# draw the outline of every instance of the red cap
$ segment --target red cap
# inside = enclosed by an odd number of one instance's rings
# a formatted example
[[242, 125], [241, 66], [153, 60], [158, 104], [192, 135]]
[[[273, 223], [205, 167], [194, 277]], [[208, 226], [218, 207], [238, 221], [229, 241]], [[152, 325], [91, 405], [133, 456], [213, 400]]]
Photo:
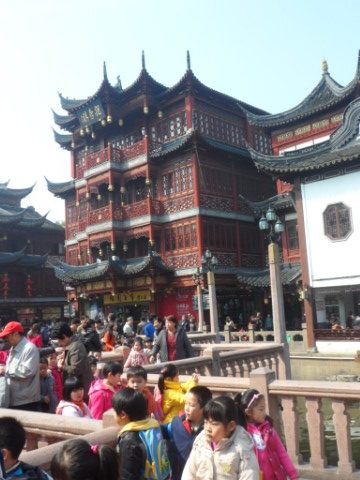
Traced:
[[10, 321], [12, 322], [7, 323], [5, 327], [1, 333], [0, 331], [0, 338], [4, 338], [10, 334], [15, 333], [24, 333], [24, 330], [22, 326], [19, 322], [14, 321]]

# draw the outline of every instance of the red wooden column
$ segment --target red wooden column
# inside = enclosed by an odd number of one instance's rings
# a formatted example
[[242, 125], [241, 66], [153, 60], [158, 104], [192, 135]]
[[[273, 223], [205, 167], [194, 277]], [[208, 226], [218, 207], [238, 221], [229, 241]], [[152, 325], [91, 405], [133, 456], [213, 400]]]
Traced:
[[[294, 189], [296, 206], [298, 230], [300, 261], [302, 272], [302, 278], [303, 288], [310, 285], [310, 279], [309, 274], [305, 232], [304, 219], [303, 205], [301, 193], [301, 184], [299, 179], [297, 179], [294, 185]], [[308, 348], [311, 349], [315, 349], [316, 345], [314, 331], [314, 312], [312, 302], [312, 298], [308, 299], [304, 298], [304, 313], [307, 326]]]
[[[198, 153], [194, 153], [192, 159], [193, 168], [194, 176], [193, 182], [194, 194], [194, 208], [200, 208], [200, 202], [201, 204], [200, 195], [200, 165], [199, 167], [200, 160], [197, 154]], [[202, 219], [199, 213], [196, 217], [196, 229], [197, 241], [199, 262], [198, 263], [199, 267], [201, 264], [201, 256], [204, 249], [203, 243], [202, 224]]]
[[189, 95], [185, 97], [185, 107], [186, 121], [186, 125], [187, 129], [191, 129], [193, 126], [193, 100], [191, 96]]

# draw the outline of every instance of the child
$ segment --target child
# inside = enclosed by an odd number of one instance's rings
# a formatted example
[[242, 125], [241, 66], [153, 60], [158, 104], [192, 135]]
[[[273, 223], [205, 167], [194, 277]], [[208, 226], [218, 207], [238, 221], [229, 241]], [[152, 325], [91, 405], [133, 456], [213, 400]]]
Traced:
[[162, 411], [159, 409], [155, 401], [154, 397], [146, 385], [147, 383], [147, 373], [145, 369], [140, 366], [135, 367], [130, 367], [126, 373], [127, 377], [127, 386], [137, 391], [141, 392], [144, 396], [147, 402], [147, 415], [155, 417], [157, 420], [161, 421], [163, 417]]
[[115, 411], [117, 422], [121, 429], [119, 433], [117, 447], [117, 451], [120, 457], [120, 479], [135, 480], [153, 478], [160, 480], [164, 480], [169, 478], [171, 472], [165, 444], [161, 432], [159, 423], [153, 419], [147, 418], [147, 403], [145, 398], [141, 393], [130, 388], [126, 388], [114, 395], [112, 404]]
[[58, 403], [54, 388], [54, 380], [51, 374], [48, 370], [48, 361], [46, 357], [41, 357], [39, 366], [40, 384], [40, 408], [42, 412], [49, 413], [55, 413], [55, 410]]
[[171, 464], [172, 476], [172, 480], [180, 480], [183, 469], [191, 451], [192, 446], [196, 438], [203, 429], [203, 425], [204, 421], [203, 412], [205, 405], [212, 399], [212, 393], [207, 387], [198, 385], [190, 389], [185, 398], [185, 404], [184, 413], [174, 418], [171, 423], [164, 427], [164, 437], [170, 439], [169, 452], [169, 456]]
[[18, 459], [25, 445], [26, 439], [26, 433], [24, 428], [18, 420], [12, 417], [0, 417], [0, 450], [3, 456], [4, 463], [4, 467], [6, 471], [6, 480], [31, 478], [35, 480], [49, 480], [50, 478], [46, 473], [37, 467], [24, 463]]
[[92, 384], [89, 391], [89, 406], [93, 419], [102, 419], [104, 413], [113, 407], [111, 404], [113, 395], [120, 389], [122, 369], [121, 363], [109, 362], [104, 365], [103, 370], [103, 379], [99, 379]]
[[275, 478], [278, 480], [285, 480], [289, 477], [292, 480], [298, 479], [298, 474], [281, 441], [277, 433], [273, 427], [271, 419], [266, 413], [264, 396], [254, 389], [246, 390], [243, 395], [239, 394], [235, 397], [235, 401], [238, 403], [246, 418], [246, 428], [248, 432], [252, 437], [255, 447], [255, 451], [264, 480], [271, 480]]
[[77, 438], [67, 441], [57, 452], [52, 459], [50, 469], [54, 480], [81, 480], [79, 479], [94, 480], [104, 479], [109, 480], [118, 480], [119, 476], [119, 465], [116, 452], [110, 446], [92, 446], [85, 440]]
[[182, 480], [211, 480], [215, 478], [231, 480], [258, 480], [260, 472], [251, 440], [244, 428], [238, 425], [239, 419], [239, 412], [233, 399], [226, 396], [221, 396], [208, 402], [204, 408], [204, 429], [197, 437], [183, 471]]
[[124, 365], [124, 371], [127, 371], [128, 368], [136, 366], [140, 366], [149, 364], [149, 360], [143, 349], [143, 342], [141, 337], [136, 337], [134, 341], [133, 347], [130, 352], [128, 357]]
[[83, 385], [80, 380], [75, 377], [66, 377], [63, 388], [63, 400], [61, 400], [56, 410], [56, 414], [66, 416], [73, 417], [88, 418], [92, 418], [91, 413], [88, 407], [84, 401], [84, 389]]
[[185, 394], [198, 383], [198, 374], [193, 374], [192, 376], [186, 383], [180, 384], [179, 379], [179, 373], [177, 367], [172, 364], [168, 364], [161, 372], [158, 381], [158, 388], [162, 397], [161, 401], [162, 409], [164, 416], [164, 424], [170, 423], [173, 418], [179, 415], [180, 412], [184, 410]]
[[153, 343], [151, 339], [152, 338], [146, 337], [144, 339], [144, 353], [147, 355], [148, 359], [150, 358], [153, 347]]
[[54, 390], [58, 401], [62, 400], [62, 392], [63, 386], [62, 371], [58, 368], [57, 363], [58, 362], [57, 355], [54, 349], [52, 349], [51, 353], [49, 353], [47, 358], [48, 360], [49, 370], [54, 380]]

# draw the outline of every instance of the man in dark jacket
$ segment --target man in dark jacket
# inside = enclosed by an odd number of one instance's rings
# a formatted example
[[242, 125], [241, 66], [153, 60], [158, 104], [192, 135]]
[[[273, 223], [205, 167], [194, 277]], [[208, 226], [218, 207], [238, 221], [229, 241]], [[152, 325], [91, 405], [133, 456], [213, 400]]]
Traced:
[[84, 344], [86, 348], [87, 352], [100, 352], [102, 351], [102, 347], [100, 337], [95, 328], [95, 321], [89, 319], [86, 324], [85, 324], [83, 333], [82, 333]]
[[64, 322], [60, 322], [53, 327], [51, 334], [52, 340], [57, 340], [59, 346], [64, 348], [63, 358], [59, 360], [58, 367], [62, 369], [64, 382], [68, 376], [74, 376], [80, 380], [84, 386], [85, 398], [87, 398], [90, 385], [93, 379], [92, 373], [87, 352], [83, 342], [75, 337], [68, 324]]

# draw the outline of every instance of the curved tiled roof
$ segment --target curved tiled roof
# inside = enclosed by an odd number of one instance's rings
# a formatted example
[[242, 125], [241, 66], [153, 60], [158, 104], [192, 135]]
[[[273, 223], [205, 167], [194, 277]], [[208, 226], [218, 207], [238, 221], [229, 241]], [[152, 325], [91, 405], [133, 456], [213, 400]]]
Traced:
[[162, 144], [156, 149], [152, 150], [150, 154], [151, 158], [157, 158], [162, 157], [179, 150], [184, 147], [190, 144], [192, 140], [205, 145], [216, 150], [220, 150], [225, 152], [243, 156], [250, 158], [249, 151], [245, 148], [239, 147], [231, 145], [218, 141], [199, 133], [197, 129], [189, 129], [186, 134], [171, 141], [166, 142]]
[[295, 208], [295, 201], [294, 196], [292, 192], [288, 192], [276, 195], [265, 200], [254, 202], [256, 201], [251, 201], [239, 194], [239, 198], [250, 207], [250, 209], [254, 212], [255, 216], [260, 216], [264, 212], [271, 206], [277, 211], [292, 209], [293, 211]]
[[343, 87], [332, 78], [328, 72], [323, 73], [321, 80], [319, 82], [306, 98], [295, 107], [283, 112], [277, 114], [257, 115], [251, 112], [239, 105], [241, 109], [245, 111], [249, 122], [254, 125], [262, 127], [280, 127], [287, 124], [298, 121], [309, 116], [319, 112], [324, 111], [339, 104], [349, 98], [357, 88], [360, 77], [360, 51], [355, 75], [353, 79], [347, 86]]
[[57, 143], [63, 148], [68, 150], [71, 148], [71, 144], [73, 140], [73, 136], [70, 134], [66, 135], [60, 134], [53, 129], [54, 138]]
[[61, 262], [54, 266], [55, 276], [64, 283], [75, 284], [85, 282], [91, 279], [100, 278], [104, 276], [110, 270], [121, 276], [132, 276], [144, 271], [153, 266], [156, 270], [168, 273], [174, 272], [173, 270], [165, 265], [159, 255], [153, 252], [151, 252], [148, 256], [132, 259], [107, 260], [83, 266], [74, 266]]
[[[240, 284], [246, 286], [258, 288], [270, 287], [270, 273], [268, 268], [259, 270], [251, 269], [241, 269], [237, 275], [237, 279]], [[282, 264], [280, 267], [280, 276], [282, 285], [288, 285], [294, 283], [301, 275], [301, 269], [300, 265], [296, 264]]]
[[2, 184], [0, 184], [0, 203], [2, 203], [4, 197], [16, 198], [20, 200], [24, 198], [31, 193], [35, 185], [35, 184], [30, 187], [22, 189], [12, 189], [7, 187], [7, 186], [9, 182]]
[[9, 225], [19, 223], [23, 218], [25, 213], [25, 209], [20, 210], [22, 211], [16, 212], [10, 212], [4, 208], [0, 208], [0, 225]]
[[54, 110], [52, 110], [54, 121], [57, 125], [64, 129], [68, 129], [68, 130], [75, 127], [78, 123], [78, 121], [76, 115], [61, 115], [57, 114]]
[[292, 152], [287, 152], [282, 156], [264, 155], [248, 147], [250, 154], [258, 169], [264, 171], [271, 173], [296, 173], [309, 171], [313, 171], [360, 159], [360, 142], [358, 138], [360, 118], [360, 97], [351, 103], [344, 112], [344, 117], [343, 124], [331, 135], [330, 140], [317, 145]]
[[46, 183], [47, 181], [47, 186], [48, 190], [56, 196], [63, 198], [69, 193], [75, 190], [75, 180], [73, 179], [66, 182], [56, 183], [52, 182], [45, 177]]

